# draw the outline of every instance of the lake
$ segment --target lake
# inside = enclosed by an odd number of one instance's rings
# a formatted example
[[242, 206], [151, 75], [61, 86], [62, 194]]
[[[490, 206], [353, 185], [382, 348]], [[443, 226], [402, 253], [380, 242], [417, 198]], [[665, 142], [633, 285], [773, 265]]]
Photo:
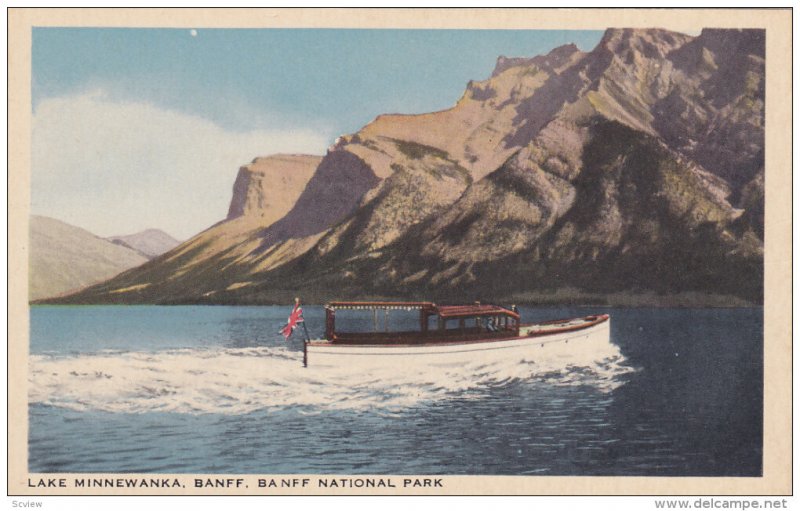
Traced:
[[[760, 476], [762, 472], [763, 345], [763, 310], [759, 308], [725, 309], [680, 309], [584, 307], [520, 307], [523, 322], [600, 313], [611, 314], [611, 345], [601, 360], [545, 368], [519, 360], [488, 367], [478, 365], [440, 372], [417, 367], [354, 371], [347, 368], [302, 368], [302, 328], [287, 343], [278, 333], [291, 307], [163, 306], [35, 306], [31, 308], [29, 387], [29, 472], [77, 472], [321, 474]], [[306, 305], [305, 319], [312, 338], [324, 332], [324, 308]]]

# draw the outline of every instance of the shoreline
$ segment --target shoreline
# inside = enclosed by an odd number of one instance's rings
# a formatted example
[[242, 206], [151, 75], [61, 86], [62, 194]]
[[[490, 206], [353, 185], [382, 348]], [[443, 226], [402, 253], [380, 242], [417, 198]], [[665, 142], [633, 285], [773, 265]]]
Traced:
[[[563, 292], [545, 293], [523, 293], [497, 298], [488, 297], [480, 302], [504, 305], [516, 305], [530, 307], [596, 307], [690, 309], [763, 308], [763, 303], [752, 302], [739, 297], [727, 295], [706, 294], [693, 292], [659, 295], [652, 293], [637, 293], [633, 294], [617, 293], [602, 295], [591, 293], [567, 293]], [[57, 298], [32, 301], [27, 304], [31, 307], [120, 306], [279, 306], [290, 304], [290, 301], [278, 299], [252, 300], [186, 300], [126, 302], [91, 301], [81, 302], [72, 302]], [[358, 298], [365, 300], [394, 301], [413, 300], [417, 298], [380, 295], [365, 295]], [[444, 298], [425, 300], [442, 303], [471, 303], [475, 301], [467, 299], [456, 300]], [[321, 305], [335, 298], [303, 300], [306, 305]], [[304, 293], [297, 293], [302, 297]]]

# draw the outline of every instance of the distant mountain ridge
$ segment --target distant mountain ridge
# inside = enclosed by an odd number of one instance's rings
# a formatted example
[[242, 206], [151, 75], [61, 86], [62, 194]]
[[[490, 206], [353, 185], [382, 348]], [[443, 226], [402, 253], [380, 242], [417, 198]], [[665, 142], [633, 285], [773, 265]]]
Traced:
[[285, 301], [299, 293], [314, 301], [375, 296], [458, 300], [471, 299], [500, 300], [547, 296], [580, 301], [574, 296], [671, 295], [723, 295], [757, 304], [763, 297], [764, 109], [764, 30], [705, 30], [697, 37], [656, 29], [608, 29], [597, 47], [587, 53], [570, 44], [533, 58], [499, 58], [490, 79], [471, 82], [453, 109], [421, 115], [381, 115], [355, 134], [341, 136], [322, 159], [297, 156], [259, 159], [262, 179], [251, 178], [252, 168], [240, 170], [228, 218], [173, 250], [132, 271], [61, 300], [76, 303], [267, 303]]
[[111, 242], [127, 247], [140, 253], [149, 259], [151, 259], [174, 248], [181, 243], [168, 234], [158, 229], [147, 229], [143, 231], [129, 235], [119, 236], [114, 236], [107, 238]]
[[30, 216], [29, 288], [29, 300], [37, 300], [57, 296], [102, 281], [147, 261], [147, 257], [133, 249], [115, 244], [108, 240], [99, 237], [83, 229], [52, 218], [34, 215]]

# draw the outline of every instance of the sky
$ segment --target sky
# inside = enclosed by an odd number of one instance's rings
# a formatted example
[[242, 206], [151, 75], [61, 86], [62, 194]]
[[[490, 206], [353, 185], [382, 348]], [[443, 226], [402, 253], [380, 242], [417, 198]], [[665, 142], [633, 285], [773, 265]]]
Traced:
[[468, 81], [488, 79], [499, 55], [532, 57], [563, 44], [574, 43], [583, 50], [590, 50], [599, 42], [603, 31], [269, 29], [157, 29], [49, 28], [33, 29], [32, 66], [32, 213], [53, 217], [102, 236], [125, 235], [156, 227], [183, 241], [226, 217], [237, 169], [258, 156], [280, 153], [323, 154], [340, 134], [353, 133], [382, 113], [422, 113], [450, 108], [462, 96]]

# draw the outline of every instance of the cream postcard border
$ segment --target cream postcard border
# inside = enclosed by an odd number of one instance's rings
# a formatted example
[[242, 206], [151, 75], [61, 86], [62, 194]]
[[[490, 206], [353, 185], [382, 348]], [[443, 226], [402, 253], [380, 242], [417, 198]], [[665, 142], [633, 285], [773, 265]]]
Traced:
[[[424, 9], [238, 9], [98, 9], [10, 8], [8, 12], [8, 151], [8, 288], [8, 491], [10, 495], [85, 495], [118, 494], [130, 495], [227, 494], [381, 494], [532, 495], [543, 494], [634, 495], [789, 495], [792, 491], [792, 402], [791, 311], [792, 142], [791, 82], [792, 56], [792, 10], [786, 9]], [[174, 477], [185, 483], [185, 488], [147, 488], [135, 490], [72, 487], [45, 489], [28, 487], [27, 456], [28, 423], [27, 400], [28, 364], [28, 220], [30, 200], [31, 88], [31, 27], [39, 26], [294, 28], [557, 29], [605, 29], [611, 27], [655, 27], [693, 33], [702, 28], [766, 28], [766, 140], [764, 358], [764, 432], [762, 477], [623, 477], [443, 476], [443, 489], [351, 489], [283, 488], [273, 492], [254, 487], [258, 478], [280, 477], [274, 474], [220, 475], [225, 478], [244, 478], [249, 488], [194, 489], [192, 474], [158, 474], [159, 478]], [[70, 481], [93, 474], [58, 474], [35, 474]], [[313, 481], [320, 476], [300, 475]]]

